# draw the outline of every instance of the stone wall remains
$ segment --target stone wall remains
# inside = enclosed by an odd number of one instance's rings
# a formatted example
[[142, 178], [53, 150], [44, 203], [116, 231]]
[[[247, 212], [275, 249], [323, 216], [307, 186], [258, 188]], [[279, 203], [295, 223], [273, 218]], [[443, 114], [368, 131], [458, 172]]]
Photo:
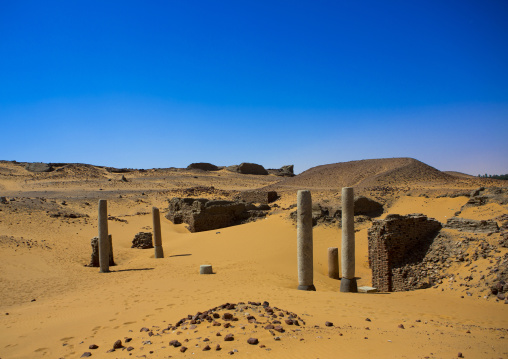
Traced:
[[374, 220], [372, 226], [368, 231], [369, 263], [372, 270], [372, 285], [380, 291], [388, 292], [413, 290], [426, 287], [430, 283], [421, 283], [421, 277], [411, 269], [421, 263], [433, 241], [442, 226], [440, 222], [420, 214], [413, 214], [404, 216], [393, 214], [388, 216], [383, 220]]

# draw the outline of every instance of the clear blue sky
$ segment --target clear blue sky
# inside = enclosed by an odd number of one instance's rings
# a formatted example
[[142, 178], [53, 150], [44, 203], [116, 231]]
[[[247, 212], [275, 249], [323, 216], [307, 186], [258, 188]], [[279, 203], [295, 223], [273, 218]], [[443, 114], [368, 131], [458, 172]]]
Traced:
[[210, 162], [221, 166], [253, 161], [271, 169], [293, 163], [297, 172], [322, 164], [371, 158], [413, 157], [442, 170], [455, 170], [468, 173], [508, 173], [508, 0], [412, 1], [218, 1], [46, 1], [0, 0], [0, 159], [51, 162], [79, 162], [120, 167], [185, 167], [192, 162]]

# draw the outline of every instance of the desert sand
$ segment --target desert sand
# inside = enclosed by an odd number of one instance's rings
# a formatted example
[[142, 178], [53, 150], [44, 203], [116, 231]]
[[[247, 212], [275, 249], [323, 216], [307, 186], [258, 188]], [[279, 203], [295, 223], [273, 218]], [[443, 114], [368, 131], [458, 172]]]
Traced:
[[[88, 352], [96, 358], [200, 358], [233, 356], [243, 358], [441, 358], [508, 358], [508, 307], [483, 287], [467, 288], [457, 281], [471, 274], [472, 268], [456, 262], [447, 270], [458, 278], [455, 284], [445, 280], [428, 289], [405, 292], [377, 293], [340, 293], [340, 281], [327, 277], [327, 247], [340, 247], [341, 231], [337, 226], [323, 225], [314, 227], [314, 282], [317, 292], [297, 291], [296, 227], [289, 216], [298, 189], [311, 189], [314, 201], [340, 202], [340, 187], [354, 186], [355, 192], [381, 201], [385, 209], [382, 218], [389, 214], [422, 213], [444, 223], [468, 201], [469, 191], [479, 187], [507, 187], [506, 182], [473, 177], [451, 172], [441, 172], [413, 159], [386, 159], [318, 166], [292, 178], [231, 173], [225, 169], [213, 172], [178, 169], [159, 169], [114, 173], [102, 167], [75, 164], [55, 166], [56, 170], [46, 173], [28, 172], [21, 163], [0, 162], [0, 196], [5, 196], [8, 202], [0, 205], [0, 358], [78, 358]], [[175, 196], [229, 199], [237, 191], [260, 188], [278, 191], [280, 197], [266, 218], [246, 224], [191, 234], [183, 224], [176, 225], [164, 218], [168, 199]], [[112, 236], [116, 266], [111, 267], [111, 273], [99, 273], [99, 268], [86, 267], [91, 255], [90, 239], [97, 235], [97, 204], [99, 199], [108, 199], [109, 232]], [[165, 258], [155, 260], [153, 249], [132, 249], [134, 234], [152, 229], [151, 206], [161, 209], [162, 240]], [[164, 330], [185, 317], [226, 304], [237, 304], [235, 309], [217, 309], [218, 314], [231, 313], [240, 319], [227, 328], [205, 322], [176, 330]], [[367, 232], [370, 222], [356, 224], [356, 272], [359, 287], [372, 285], [367, 255]], [[492, 204], [465, 210], [459, 216], [472, 219], [493, 219], [508, 214], [508, 205]], [[283, 333], [266, 330], [265, 300], [281, 319]], [[474, 280], [492, 263], [487, 258], [476, 261]], [[501, 233], [473, 235], [494, 244], [500, 240]], [[213, 265], [214, 275], [200, 275], [198, 267], [203, 264]], [[448, 235], [461, 240], [463, 232], [443, 228]], [[176, 339], [188, 349], [184, 352], [168, 343]], [[125, 348], [108, 353], [118, 339]], [[300, 325], [285, 324], [292, 312]], [[505, 257], [508, 249], [499, 247], [495, 257]], [[247, 344], [248, 338], [258, 338], [259, 344]], [[234, 334], [234, 341], [224, 341], [227, 334]], [[252, 314], [257, 322], [246, 320]]]

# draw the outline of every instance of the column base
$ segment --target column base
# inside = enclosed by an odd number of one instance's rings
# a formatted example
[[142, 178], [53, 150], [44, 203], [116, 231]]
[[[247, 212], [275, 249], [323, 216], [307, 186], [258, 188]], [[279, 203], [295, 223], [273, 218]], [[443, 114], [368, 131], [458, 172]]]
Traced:
[[343, 278], [341, 279], [340, 292], [348, 292], [357, 293], [358, 291], [356, 278], [349, 279], [347, 278]]
[[155, 258], [164, 258], [164, 255], [162, 246], [157, 246], [153, 247], [155, 248]]
[[297, 289], [299, 290], [312, 291], [316, 291], [316, 289], [314, 285], [299, 285]]

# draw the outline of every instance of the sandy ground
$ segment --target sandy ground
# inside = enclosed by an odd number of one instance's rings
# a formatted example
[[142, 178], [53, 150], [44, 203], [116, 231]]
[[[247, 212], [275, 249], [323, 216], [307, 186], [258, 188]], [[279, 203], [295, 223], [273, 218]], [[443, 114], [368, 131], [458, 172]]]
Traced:
[[[43, 179], [29, 183], [4, 175], [0, 188], [16, 202], [0, 206], [0, 289], [0, 358], [80, 358], [86, 351], [99, 358], [150, 358], [225, 357], [232, 351], [235, 357], [260, 358], [457, 358], [460, 352], [464, 358], [508, 358], [508, 306], [482, 295], [466, 296], [461, 288], [452, 289], [446, 284], [414, 292], [357, 294], [339, 292], [340, 281], [327, 278], [327, 247], [340, 247], [341, 230], [335, 227], [323, 226], [314, 228], [314, 281], [317, 292], [297, 291], [296, 228], [288, 218], [288, 211], [275, 208], [267, 219], [238, 226], [200, 233], [189, 233], [184, 225], [175, 225], [161, 216], [164, 258], [155, 260], [153, 249], [142, 250], [129, 248], [136, 232], [151, 230], [152, 219], [149, 210], [153, 204], [164, 210], [168, 195], [150, 181], [139, 183], [139, 188], [105, 180], [101, 187], [109, 186], [108, 193], [100, 193], [92, 180], [72, 183]], [[109, 214], [128, 222], [109, 220], [117, 266], [111, 267], [111, 273], [99, 273], [99, 269], [86, 267], [91, 255], [90, 239], [97, 235], [97, 198], [107, 196]], [[434, 198], [399, 196], [384, 214], [423, 213], [444, 222], [464, 205], [468, 197]], [[234, 309], [217, 309], [217, 314], [232, 313], [239, 320], [226, 329], [222, 318], [216, 319], [222, 326], [213, 326], [207, 322], [174, 330], [164, 330], [182, 318], [226, 304], [242, 303]], [[371, 275], [367, 259], [367, 223], [356, 228], [356, 270], [359, 285], [371, 285]], [[224, 180], [212, 174], [216, 187], [234, 190], [261, 187], [280, 180], [274, 176], [248, 176], [245, 181], [221, 172]], [[462, 212], [464, 218], [487, 219], [508, 213], [507, 207], [493, 204]], [[282, 333], [265, 330], [267, 319], [265, 307], [248, 303], [265, 301], [281, 315]], [[59, 209], [89, 215], [81, 218], [55, 218], [48, 216]], [[297, 201], [295, 190], [278, 201], [281, 209]], [[169, 189], [207, 184], [190, 182], [191, 172], [181, 186], [167, 179]], [[33, 203], [31, 209], [13, 208], [27, 198], [40, 203], [40, 209]], [[215, 272], [211, 275], [199, 275], [201, 264], [211, 264]], [[188, 349], [183, 353], [168, 343], [175, 339]], [[300, 325], [286, 325], [290, 313], [294, 313]], [[107, 354], [117, 340], [122, 340], [123, 348]], [[467, 275], [469, 268], [450, 268], [461, 276]], [[258, 338], [259, 344], [249, 345], [248, 338]], [[234, 341], [224, 341], [226, 334], [234, 334]], [[252, 314], [257, 322], [249, 323], [246, 318]], [[39, 200], [40, 191], [45, 191], [45, 200]], [[202, 351], [208, 344], [212, 350]], [[94, 343], [98, 349], [88, 349]], [[449, 235], [460, 235], [449, 230]]]

